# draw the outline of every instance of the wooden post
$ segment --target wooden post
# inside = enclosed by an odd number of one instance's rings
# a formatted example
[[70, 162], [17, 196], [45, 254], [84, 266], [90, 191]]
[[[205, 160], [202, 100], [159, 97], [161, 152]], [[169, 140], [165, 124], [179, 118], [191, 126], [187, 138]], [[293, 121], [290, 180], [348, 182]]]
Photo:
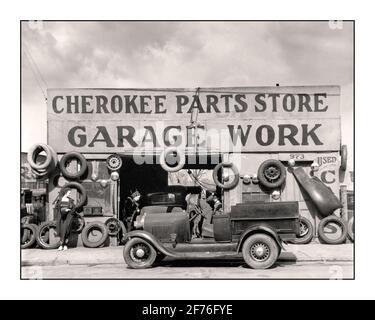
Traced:
[[346, 221], [348, 221], [348, 217], [347, 200], [347, 186], [345, 185], [341, 185], [340, 188], [340, 195], [341, 203], [343, 207], [341, 211], [341, 217]]

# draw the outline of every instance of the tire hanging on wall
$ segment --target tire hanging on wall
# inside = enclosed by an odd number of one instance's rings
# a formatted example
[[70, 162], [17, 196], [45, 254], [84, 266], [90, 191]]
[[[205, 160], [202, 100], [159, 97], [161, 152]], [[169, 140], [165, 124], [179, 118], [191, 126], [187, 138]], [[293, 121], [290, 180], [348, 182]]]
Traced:
[[281, 186], [285, 182], [286, 176], [286, 170], [283, 164], [278, 160], [270, 159], [263, 162], [259, 167], [257, 175], [260, 182], [263, 186], [269, 189], [277, 188]]
[[112, 171], [116, 171], [120, 170], [120, 169], [122, 165], [122, 159], [120, 155], [116, 154], [111, 154], [106, 160], [106, 164], [108, 169]]
[[21, 249], [25, 249], [30, 248], [35, 244], [37, 236], [37, 229], [38, 229], [37, 225], [33, 224], [24, 224], [22, 225], [21, 226]]
[[51, 237], [47, 236], [47, 232], [50, 232], [50, 229], [55, 229], [56, 231], [57, 226], [57, 222], [55, 221], [48, 221], [50, 222], [45, 222], [40, 225], [38, 229], [37, 236], [36, 240], [38, 244], [38, 246], [44, 249], [56, 249], [59, 247], [60, 243], [60, 236], [59, 238], [56, 234], [56, 238], [55, 241], [51, 243], [49, 242], [50, 238]]
[[300, 218], [300, 235], [295, 238], [295, 239], [291, 241], [291, 243], [298, 244], [305, 244], [310, 243], [314, 235], [314, 228], [312, 223], [309, 219], [302, 216]]
[[[87, 168], [87, 162], [83, 155], [77, 152], [71, 152], [67, 153], [61, 158], [60, 163], [60, 169], [64, 177], [68, 179], [77, 179], [79, 178], [86, 172]], [[66, 164], [73, 159], [77, 160], [80, 164], [80, 170], [77, 170], [79, 171], [73, 173], [68, 171], [66, 167]]]
[[[52, 152], [50, 148], [45, 144], [41, 143], [37, 143], [32, 146], [29, 150], [28, 154], [27, 155], [27, 160], [31, 168], [35, 170], [42, 170], [47, 168], [51, 163], [53, 159], [52, 158]], [[39, 154], [44, 151], [46, 154], [46, 159], [43, 163], [39, 164], [36, 163], [36, 159]]]
[[77, 190], [81, 195], [80, 200], [76, 205], [76, 209], [79, 209], [86, 203], [87, 199], [87, 191], [82, 184], [81, 184], [77, 182], [69, 182], [62, 187], [60, 193], [63, 194], [64, 194], [65, 190], [69, 188], [73, 188]]
[[[176, 172], [180, 170], [184, 167], [185, 163], [185, 155], [183, 151], [176, 147], [171, 146], [162, 151], [160, 155], [160, 164], [163, 169], [168, 172]], [[179, 159], [179, 161], [177, 165], [172, 167], [167, 164], [166, 157], [168, 154], [176, 152]]]
[[[108, 231], [105, 224], [100, 222], [93, 222], [86, 225], [81, 234], [82, 241], [84, 245], [85, 246], [91, 248], [97, 248], [103, 245], [107, 239], [108, 237]], [[94, 241], [89, 240], [89, 235], [93, 230], [97, 230], [101, 232], [102, 236], [98, 240]]]
[[[58, 158], [56, 153], [51, 146], [43, 144], [35, 144], [30, 150], [28, 154], [28, 161], [31, 167], [32, 172], [38, 180], [47, 179], [55, 170], [58, 164]], [[45, 151], [47, 155], [46, 157], [46, 161], [41, 164], [36, 164], [36, 158], [40, 152]]]
[[[213, 171], [213, 179], [216, 185], [221, 188], [225, 190], [229, 190], [232, 189], [237, 186], [240, 176], [239, 177], [239, 172], [235, 165], [231, 162], [222, 162], [215, 166], [215, 167]], [[219, 181], [218, 173], [221, 168], [229, 168], [233, 171], [234, 175], [234, 178], [232, 182], [228, 184], [225, 184]]]
[[[346, 224], [344, 220], [334, 215], [331, 215], [321, 220], [318, 226], [318, 235], [319, 237], [324, 243], [329, 244], [339, 244], [344, 243], [348, 235], [348, 232]], [[340, 228], [342, 233], [341, 233], [340, 237], [336, 239], [332, 239], [328, 237], [325, 233], [325, 228], [329, 223], [333, 223]]]

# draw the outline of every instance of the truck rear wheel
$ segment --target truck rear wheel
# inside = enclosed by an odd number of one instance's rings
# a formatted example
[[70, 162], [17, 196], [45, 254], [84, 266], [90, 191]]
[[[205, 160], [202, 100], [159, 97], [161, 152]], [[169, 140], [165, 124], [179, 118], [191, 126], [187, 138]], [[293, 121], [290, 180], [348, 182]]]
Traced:
[[148, 268], [153, 265], [157, 257], [157, 253], [153, 246], [146, 241], [140, 238], [132, 238], [125, 245], [123, 253], [124, 259], [129, 268], [138, 269]]
[[257, 233], [249, 236], [245, 241], [243, 245], [242, 250], [243, 257], [248, 266], [254, 269], [266, 269], [271, 267], [276, 261], [278, 257], [280, 250], [275, 240], [271, 236], [264, 234]]

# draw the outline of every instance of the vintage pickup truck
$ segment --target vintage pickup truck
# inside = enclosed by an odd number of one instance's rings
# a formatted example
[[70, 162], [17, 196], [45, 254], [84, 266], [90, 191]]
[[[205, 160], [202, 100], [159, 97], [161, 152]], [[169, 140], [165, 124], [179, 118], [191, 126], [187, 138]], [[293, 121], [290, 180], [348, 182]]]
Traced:
[[215, 213], [209, 221], [212, 231], [211, 235], [203, 237], [192, 237], [192, 213], [188, 211], [185, 199], [186, 194], [193, 192], [187, 188], [185, 191], [173, 189], [168, 191], [148, 194], [143, 198], [143, 204], [131, 230], [125, 236], [125, 244], [123, 254], [126, 264], [131, 268], [147, 268], [160, 261], [167, 256], [177, 258], [206, 258], [236, 256], [241, 253], [248, 266], [255, 269], [265, 269], [273, 266], [280, 254], [284, 242], [293, 240], [300, 232], [298, 202], [253, 202], [243, 203], [232, 206], [230, 212]]

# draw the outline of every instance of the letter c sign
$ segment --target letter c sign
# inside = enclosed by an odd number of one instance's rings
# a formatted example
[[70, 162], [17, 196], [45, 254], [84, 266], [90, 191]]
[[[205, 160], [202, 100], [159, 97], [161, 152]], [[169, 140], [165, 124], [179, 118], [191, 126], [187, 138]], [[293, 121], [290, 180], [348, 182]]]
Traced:
[[327, 178], [327, 174], [332, 174], [333, 176], [334, 177], [335, 175], [335, 170], [326, 170], [328, 171], [323, 171], [321, 174], [321, 180], [326, 184], [332, 184], [337, 180], [334, 178], [331, 178], [329, 181]]

